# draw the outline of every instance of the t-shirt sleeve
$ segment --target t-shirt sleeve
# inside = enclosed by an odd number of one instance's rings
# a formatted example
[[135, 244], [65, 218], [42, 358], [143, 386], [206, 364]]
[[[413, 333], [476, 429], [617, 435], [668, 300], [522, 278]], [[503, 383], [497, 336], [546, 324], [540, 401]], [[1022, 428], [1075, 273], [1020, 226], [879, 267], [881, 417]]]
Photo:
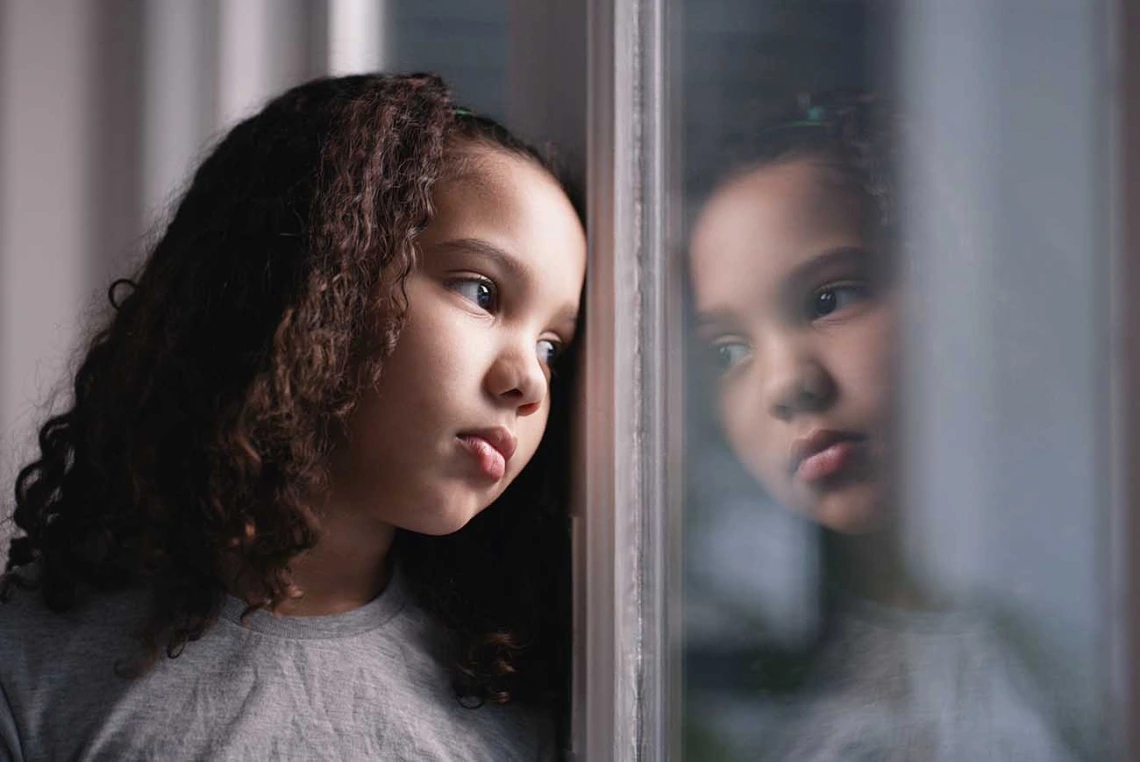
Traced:
[[7, 694], [2, 683], [0, 683], [0, 762], [23, 762], [24, 758], [13, 711]]

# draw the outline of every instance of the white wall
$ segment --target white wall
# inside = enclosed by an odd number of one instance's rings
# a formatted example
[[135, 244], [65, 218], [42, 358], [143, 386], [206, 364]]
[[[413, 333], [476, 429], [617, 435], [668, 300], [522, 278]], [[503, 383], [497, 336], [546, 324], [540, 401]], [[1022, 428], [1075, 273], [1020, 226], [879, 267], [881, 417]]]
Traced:
[[66, 357], [79, 331], [81, 316], [90, 297], [94, 222], [91, 195], [93, 93], [88, 78], [93, 52], [94, 6], [67, 0], [23, 1], [9, 1], [0, 5], [0, 483], [4, 484], [3, 506], [11, 504], [10, 484], [17, 464], [30, 454], [30, 435], [48, 391], [66, 369]]

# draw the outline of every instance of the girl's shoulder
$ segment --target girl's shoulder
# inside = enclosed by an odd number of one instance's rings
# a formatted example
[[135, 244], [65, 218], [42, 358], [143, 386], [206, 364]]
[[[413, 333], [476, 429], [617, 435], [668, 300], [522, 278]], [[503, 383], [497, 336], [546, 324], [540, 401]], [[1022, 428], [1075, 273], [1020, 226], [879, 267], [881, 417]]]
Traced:
[[[522, 707], [487, 705], [474, 710], [461, 705], [453, 693], [445, 665], [442, 629], [419, 606], [402, 601], [399, 583], [363, 609], [327, 617], [293, 618], [257, 612], [240, 623], [241, 605], [231, 599], [224, 604], [218, 622], [174, 659], [160, 658], [154, 669], [135, 681], [117, 676], [115, 662], [138, 653], [136, 635], [149, 611], [150, 598], [144, 588], [100, 595], [64, 613], [50, 611], [38, 591], [17, 589], [0, 608], [0, 692], [30, 756], [69, 758], [81, 748], [100, 748], [115, 758], [127, 758], [145, 749], [161, 749], [191, 757], [193, 748], [212, 758], [252, 758], [281, 743], [284, 758], [315, 758], [331, 750], [371, 749], [375, 758], [459, 759], [552, 759], [550, 717]], [[220, 723], [233, 731], [225, 750], [216, 745]], [[320, 708], [315, 714], [281, 714], [281, 706]]]
[[33, 564], [7, 573], [4, 582], [0, 587], [0, 623], [15, 618], [49, 627], [64, 625], [73, 626], [84, 618], [93, 616], [102, 617], [116, 612], [128, 616], [140, 609], [144, 611], [150, 599], [145, 585], [133, 585], [111, 590], [93, 590], [80, 595], [75, 600], [74, 604], [61, 611], [55, 610], [46, 603], [40, 583], [41, 574], [37, 565]]
[[54, 610], [46, 603], [41, 589], [35, 585], [37, 573], [32, 569], [16, 572], [19, 576], [6, 585], [5, 594], [0, 601], [0, 683], [5, 685], [59, 672], [58, 667], [74, 661], [92, 662], [99, 653], [113, 659], [122, 658], [138, 647], [135, 637], [147, 616], [150, 597], [145, 589], [139, 588], [91, 594], [64, 611]]

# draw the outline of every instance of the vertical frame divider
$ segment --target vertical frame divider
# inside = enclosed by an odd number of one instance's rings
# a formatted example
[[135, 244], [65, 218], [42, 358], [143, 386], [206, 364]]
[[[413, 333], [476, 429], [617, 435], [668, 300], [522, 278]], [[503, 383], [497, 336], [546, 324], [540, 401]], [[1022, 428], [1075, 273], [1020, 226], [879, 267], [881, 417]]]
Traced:
[[1140, 0], [1117, 0], [1106, 15], [1112, 48], [1110, 81], [1114, 89], [1110, 147], [1107, 160], [1113, 174], [1109, 201], [1113, 258], [1109, 290], [1113, 330], [1112, 345], [1111, 454], [1113, 512], [1107, 534], [1112, 578], [1110, 607], [1113, 643], [1109, 662], [1110, 706], [1114, 746], [1119, 760], [1135, 760], [1140, 754], [1140, 466], [1140, 325], [1140, 307], [1134, 297], [1140, 287], [1140, 51]]
[[670, 0], [591, 0], [588, 6], [587, 205], [590, 251], [585, 360], [578, 455], [585, 468], [575, 506], [575, 677], [572, 755], [575, 760], [664, 760], [679, 758], [679, 616], [682, 400], [680, 379], [682, 351], [680, 280], [674, 240], [678, 228], [677, 147], [673, 92]]

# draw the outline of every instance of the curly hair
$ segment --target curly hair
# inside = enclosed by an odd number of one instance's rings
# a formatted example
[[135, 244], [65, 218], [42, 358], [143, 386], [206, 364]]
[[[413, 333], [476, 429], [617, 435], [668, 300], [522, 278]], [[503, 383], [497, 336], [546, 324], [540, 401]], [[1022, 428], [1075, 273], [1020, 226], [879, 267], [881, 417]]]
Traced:
[[869, 221], [878, 236], [894, 237], [900, 217], [897, 203], [898, 125], [888, 103], [879, 95], [857, 90], [836, 90], [820, 94], [800, 96], [797, 105], [784, 117], [757, 130], [755, 139], [742, 154], [733, 157], [730, 176], [738, 176], [767, 165], [799, 159], [813, 159], [825, 172], [824, 178], [837, 188], [854, 194], [866, 202]]
[[[49, 419], [38, 432], [39, 456], [16, 477], [15, 527], [2, 587], [35, 586], [50, 609], [67, 610], [92, 593], [142, 584], [153, 591], [152, 613], [140, 636], [144, 647], [138, 674], [164, 653], [172, 659], [216, 621], [227, 590], [219, 573], [226, 559], [238, 558], [252, 608], [273, 609], [296, 593], [289, 561], [320, 541], [320, 522], [307, 499], [327, 485], [330, 444], [365, 389], [374, 383], [400, 335], [406, 307], [404, 282], [417, 264], [416, 236], [433, 217], [432, 187], [476, 143], [550, 165], [494, 121], [454, 107], [444, 82], [431, 74], [365, 75], [310, 81], [283, 94], [228, 133], [201, 165], [163, 234], [133, 280], [111, 285], [112, 318], [92, 339], [75, 376], [70, 409]], [[568, 623], [568, 522], [564, 505], [566, 461], [564, 387], [570, 366], [554, 384], [551, 426], [534, 461], [506, 494], [466, 529], [449, 538], [399, 536], [395, 547], [415, 594], [455, 637], [455, 691], [473, 703], [545, 700], [563, 695]]]

